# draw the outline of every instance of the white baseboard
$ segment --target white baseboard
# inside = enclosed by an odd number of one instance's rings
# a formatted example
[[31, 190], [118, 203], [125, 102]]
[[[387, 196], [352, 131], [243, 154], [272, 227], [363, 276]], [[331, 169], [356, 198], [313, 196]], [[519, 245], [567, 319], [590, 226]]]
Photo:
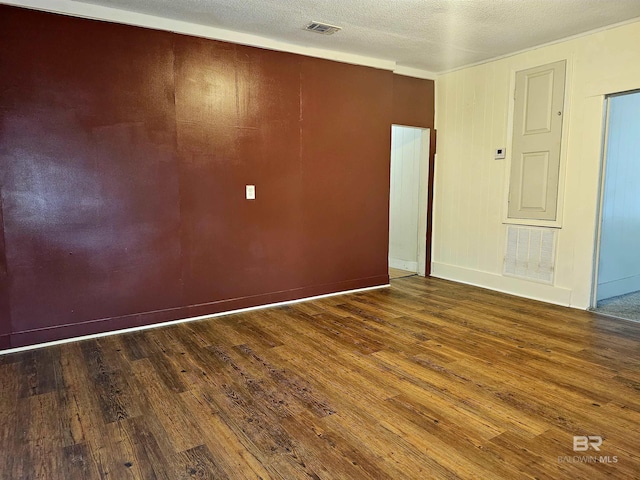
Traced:
[[586, 309], [579, 306], [571, 305], [571, 290], [565, 288], [533, 282], [483, 271], [475, 270], [448, 264], [432, 262], [431, 276], [485, 288], [526, 298], [564, 306], [571, 306], [575, 308]]
[[54, 341], [12, 348], [0, 351], [0, 356], [20, 352], [51, 346], [114, 335], [145, 330], [199, 320], [210, 319], [223, 316], [275, 307], [342, 295], [373, 290], [390, 287], [390, 283], [376, 286], [359, 288], [345, 291], [336, 292], [286, 301], [268, 304], [205, 315], [158, 323], [118, 330], [110, 331], [94, 334], [68, 338]]
[[402, 260], [389, 258], [389, 267], [403, 270], [413, 272], [417, 272], [418, 266], [417, 261], [413, 262]]
[[600, 284], [598, 284], [597, 291], [597, 301], [622, 295], [633, 292], [640, 291], [640, 275], [634, 275], [636, 276], [629, 277]]

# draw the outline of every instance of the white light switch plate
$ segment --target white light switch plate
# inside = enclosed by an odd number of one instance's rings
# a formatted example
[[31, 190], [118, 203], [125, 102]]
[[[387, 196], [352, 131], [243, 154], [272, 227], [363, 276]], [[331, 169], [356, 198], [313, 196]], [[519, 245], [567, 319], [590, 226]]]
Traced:
[[250, 200], [254, 200], [256, 197], [256, 189], [255, 185], [246, 185], [246, 199]]
[[497, 160], [501, 159], [505, 159], [506, 155], [506, 149], [504, 148], [497, 148], [495, 151], [495, 157], [493, 157]]

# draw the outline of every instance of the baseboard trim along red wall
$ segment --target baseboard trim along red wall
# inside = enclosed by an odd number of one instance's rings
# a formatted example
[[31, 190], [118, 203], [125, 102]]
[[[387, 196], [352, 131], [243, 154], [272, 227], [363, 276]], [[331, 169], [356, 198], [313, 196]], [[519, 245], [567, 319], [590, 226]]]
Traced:
[[[236, 308], [229, 310], [228, 305], [219, 312], [213, 312], [198, 316], [185, 317], [181, 316], [173, 320], [155, 321], [137, 326], [115, 329], [111, 323], [104, 331], [96, 331], [92, 333], [76, 334], [69, 332], [65, 335], [55, 335], [51, 340], [45, 335], [39, 335], [28, 338], [29, 332], [21, 332], [17, 341], [14, 339], [15, 346], [0, 350], [0, 356], [13, 353], [67, 343], [73, 341], [78, 341], [110, 335], [115, 335], [154, 328], [164, 327], [181, 323], [204, 320], [251, 311], [269, 308], [274, 308], [309, 301], [341, 295], [351, 294], [390, 287], [389, 283], [368, 287], [364, 287], [328, 293], [300, 297], [268, 303], [251, 304], [247, 307]], [[86, 323], [97, 323], [113, 319], [101, 319], [101, 320]], [[21, 335], [26, 335], [21, 343], [19, 339]], [[94, 329], [87, 329], [88, 333]], [[51, 331], [57, 331], [54, 327]], [[53, 338], [58, 336], [62, 338]]]
[[[433, 129], [433, 81], [399, 77], [389, 71], [142, 28], [0, 5], [0, 294], [0, 350], [147, 325], [334, 292], [387, 284], [390, 142], [393, 122]], [[245, 199], [245, 186], [256, 185], [256, 200]]]

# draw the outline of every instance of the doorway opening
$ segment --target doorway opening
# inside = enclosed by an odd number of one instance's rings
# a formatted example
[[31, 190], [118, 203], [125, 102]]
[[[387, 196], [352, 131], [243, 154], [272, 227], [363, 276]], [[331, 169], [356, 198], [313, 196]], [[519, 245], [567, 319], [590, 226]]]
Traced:
[[427, 272], [427, 227], [428, 219], [429, 177], [430, 129], [392, 125], [390, 188], [389, 247], [388, 259], [391, 278], [414, 275], [426, 276]]
[[636, 91], [607, 96], [605, 100], [606, 113], [598, 239], [592, 300], [592, 308], [599, 313], [633, 320], [640, 321], [640, 250], [637, 245], [640, 237], [640, 155], [640, 91]]

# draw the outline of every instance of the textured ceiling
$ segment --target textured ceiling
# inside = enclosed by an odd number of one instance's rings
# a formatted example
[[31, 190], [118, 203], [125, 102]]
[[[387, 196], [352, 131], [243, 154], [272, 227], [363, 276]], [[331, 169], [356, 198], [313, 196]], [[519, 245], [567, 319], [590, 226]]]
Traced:
[[[352, 53], [396, 62], [400, 66], [417, 68], [433, 72], [441, 72], [521, 50], [640, 16], [640, 0], [342, 0], [90, 0], [85, 2], [252, 34], [298, 45]], [[344, 29], [330, 37], [303, 31], [302, 27], [311, 20], [340, 25]]]

